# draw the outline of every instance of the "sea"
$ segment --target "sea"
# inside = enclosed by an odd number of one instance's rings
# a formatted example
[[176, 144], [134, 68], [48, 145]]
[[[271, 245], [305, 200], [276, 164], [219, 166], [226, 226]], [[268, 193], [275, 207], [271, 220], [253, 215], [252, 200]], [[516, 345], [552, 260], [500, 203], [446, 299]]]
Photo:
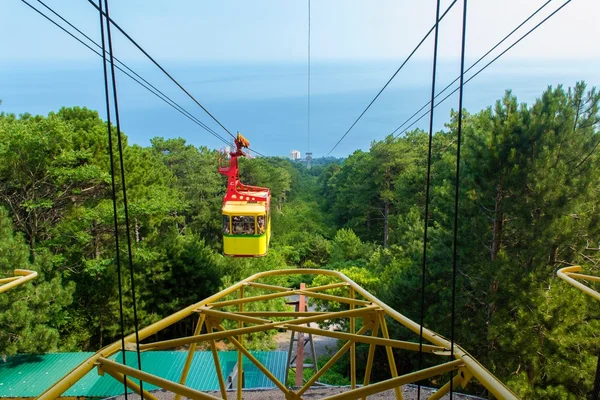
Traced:
[[[163, 62], [163, 67], [219, 121], [233, 134], [238, 131], [248, 138], [253, 149], [265, 156], [289, 156], [291, 150], [299, 150], [303, 158], [307, 151], [312, 152], [313, 158], [326, 156], [345, 157], [357, 150], [368, 150], [372, 142], [384, 138], [408, 120], [396, 134], [401, 133], [406, 127], [427, 129], [429, 121], [427, 116], [414, 124], [408, 118], [428, 102], [431, 95], [432, 60], [410, 60], [349, 132], [349, 129], [401, 65], [402, 60], [359, 61], [353, 60], [313, 61], [310, 67], [310, 99], [307, 62], [264, 62], [260, 63], [224, 62]], [[26, 113], [46, 115], [63, 107], [78, 106], [98, 110], [102, 118], [106, 118], [102, 64], [99, 58], [96, 62], [1, 62], [0, 67], [0, 112], [19, 114]], [[464, 108], [472, 114], [494, 104], [509, 89], [522, 102], [532, 104], [548, 86], [573, 86], [578, 81], [584, 81], [590, 86], [600, 86], [600, 71], [598, 60], [499, 60], [477, 75], [464, 86]], [[181, 137], [191, 144], [215, 149], [223, 148], [225, 144], [117, 70], [117, 87], [121, 126], [130, 143], [148, 146], [152, 137]], [[137, 62], [129, 66], [225, 139], [230, 140], [230, 135], [154, 65]], [[436, 94], [459, 76], [458, 60], [439, 60], [436, 78]], [[458, 109], [458, 93], [454, 93], [436, 107], [434, 114], [434, 130], [442, 130], [450, 120], [451, 110]], [[464, 76], [468, 79], [487, 63], [481, 61]], [[455, 83], [437, 99], [442, 99], [459, 85]], [[467, 60], [467, 68], [474, 62]], [[344, 134], [344, 139], [335, 147]]]

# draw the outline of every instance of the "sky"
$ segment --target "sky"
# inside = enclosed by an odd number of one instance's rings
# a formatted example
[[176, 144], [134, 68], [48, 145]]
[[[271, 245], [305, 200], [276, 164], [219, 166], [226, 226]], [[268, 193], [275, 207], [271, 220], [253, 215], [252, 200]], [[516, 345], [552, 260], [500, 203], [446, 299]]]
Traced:
[[[179, 0], [175, 1], [153, 0], [111, 0], [111, 18], [121, 25], [151, 53], [162, 61], [193, 62], [203, 61], [232, 62], [297, 61], [306, 59], [308, 0]], [[312, 56], [314, 60], [366, 60], [403, 58], [431, 26], [435, 19], [435, 0], [311, 0], [311, 14]], [[0, 62], [42, 61], [46, 62], [83, 61], [92, 60], [95, 56], [44, 20], [20, 0], [0, 0], [0, 37], [4, 38]], [[572, 0], [548, 25], [536, 40], [530, 40], [506, 55], [508, 59], [589, 59], [600, 58], [596, 41], [600, 34], [600, 0]], [[480, 55], [506, 33], [508, 27], [514, 27], [546, 0], [470, 0], [468, 7], [468, 30], [467, 53]], [[44, 0], [47, 4], [94, 38], [99, 37], [98, 12], [85, 0]], [[459, 53], [462, 1], [458, 1], [440, 26], [440, 58], [457, 58]], [[114, 47], [127, 54], [128, 61], [143, 60], [142, 55], [116, 34]], [[552, 10], [561, 5], [564, 1], [553, 0], [535, 21], [539, 21]], [[415, 57], [430, 58], [430, 45]], [[446, 9], [452, 1], [442, 0], [442, 9]], [[27, 0], [37, 7], [42, 7], [36, 0]]]
[[[285, 156], [292, 148], [307, 152], [307, 69], [308, 0], [110, 0], [111, 16], [234, 133], [238, 129], [249, 136], [264, 154]], [[314, 156], [324, 156], [347, 129], [435, 22], [435, 0], [311, 0], [312, 114]], [[106, 117], [99, 58], [35, 12], [21, 0], [0, 0], [0, 100], [0, 111], [16, 113], [28, 112], [45, 115], [64, 106], [88, 106]], [[465, 88], [465, 107], [472, 113], [491, 104], [508, 89], [514, 89], [520, 101], [531, 102], [549, 85], [573, 85], [578, 79], [600, 87], [600, 46], [596, 43], [600, 33], [600, 0], [571, 0], [563, 9]], [[372, 140], [382, 139], [429, 99], [433, 42], [432, 34], [332, 156], [346, 156], [356, 149], [368, 149]], [[124, 130], [133, 143], [148, 145], [152, 136], [182, 137], [192, 144], [218, 148], [221, 143], [118, 73], [119, 95]], [[468, 1], [466, 57], [468, 66], [544, 3], [546, 7], [515, 35], [515, 39], [562, 5], [565, 0], [472, 0]], [[121, 35], [113, 30], [114, 49], [117, 56], [221, 134], [220, 128]], [[458, 0], [440, 24], [438, 83], [441, 88], [458, 76], [463, 2]], [[95, 40], [100, 41], [98, 11], [86, 0], [42, 0]], [[454, 95], [436, 115], [434, 129], [442, 129], [457, 101]], [[441, 0], [442, 11], [451, 6], [451, 0]], [[38, 0], [26, 0], [46, 12]], [[428, 120], [424, 119], [414, 127], [426, 128]]]

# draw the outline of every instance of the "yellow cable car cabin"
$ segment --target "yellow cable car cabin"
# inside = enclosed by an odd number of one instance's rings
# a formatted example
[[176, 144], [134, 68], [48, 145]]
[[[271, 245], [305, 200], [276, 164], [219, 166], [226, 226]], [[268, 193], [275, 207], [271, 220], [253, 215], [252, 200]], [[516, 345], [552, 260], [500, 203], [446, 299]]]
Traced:
[[223, 200], [223, 251], [226, 256], [243, 257], [258, 257], [267, 255], [271, 232], [270, 209], [270, 189], [245, 185], [240, 182], [238, 172], [238, 157], [246, 155], [241, 149], [249, 146], [248, 141], [238, 133], [235, 143], [237, 148], [235, 152], [230, 153], [229, 166], [219, 166], [219, 172], [228, 177], [228, 185], [227, 192]]

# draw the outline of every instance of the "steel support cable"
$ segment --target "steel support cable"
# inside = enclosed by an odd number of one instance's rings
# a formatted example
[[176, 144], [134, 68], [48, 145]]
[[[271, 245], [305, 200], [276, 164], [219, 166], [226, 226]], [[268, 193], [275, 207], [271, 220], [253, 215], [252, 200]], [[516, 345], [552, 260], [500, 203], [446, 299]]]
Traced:
[[[131, 294], [137, 355], [138, 369], [142, 370], [140, 349], [139, 344], [139, 336], [137, 310], [137, 305], [135, 293], [135, 282], [131, 238], [130, 225], [126, 185], [125, 172], [119, 112], [115, 70], [110, 22], [108, 0], [104, 0], [104, 7], [105, 12], [100, 15], [104, 14], [106, 21], [106, 29], [109, 52], [111, 71], [113, 96], [118, 147], [122, 195], [123, 195], [124, 212], [126, 233], [131, 290]], [[140, 380], [140, 395], [142, 400], [144, 395], [143, 388], [143, 382]]]
[[369, 109], [372, 105], [397, 75], [408, 62], [425, 41], [434, 30], [437, 26], [440, 21], [445, 17], [452, 7], [456, 4], [457, 0], [454, 0], [448, 7], [445, 11], [432, 27], [421, 40], [404, 61], [400, 66], [389, 79], [386, 83], [350, 127], [327, 154], [327, 156], [332, 153], [335, 149], [354, 127]]
[[[230, 145], [229, 141], [221, 136], [169, 97], [125, 64], [115, 57], [114, 59], [123, 66], [115, 65], [116, 68], [141, 86], [189, 119], [193, 122], [224, 143]], [[24, 3], [52, 23], [100, 57], [103, 55], [94, 49], [86, 43], [52, 19], [33, 6], [25, 0], [20, 0]], [[72, 24], [45, 4], [40, 0], [36, 0], [39, 2], [66, 23], [89, 40], [92, 43], [101, 49], [101, 46]], [[123, 69], [124, 68], [132, 72], [131, 74]]]
[[[566, 1], [557, 9], [495, 58], [491, 61], [468, 80], [464, 82], [464, 59], [465, 47], [466, 25], [466, 14], [467, 0], [464, 0], [463, 19], [463, 32], [461, 54], [461, 74], [460, 78], [461, 82], [459, 87], [434, 106], [428, 113], [432, 113], [434, 108], [441, 103], [458, 90], [460, 90], [459, 97], [458, 131], [457, 142], [457, 159], [456, 170], [454, 216], [453, 239], [453, 262], [452, 269], [453, 275], [452, 284], [453, 288], [452, 295], [452, 317], [451, 340], [451, 358], [453, 357], [454, 349], [455, 319], [455, 298], [456, 276], [457, 266], [456, 262], [457, 256], [457, 244], [458, 210], [459, 182], [460, 172], [460, 148], [462, 129], [462, 120], [463, 86], [467, 83], [518, 43], [544, 23], [569, 3], [571, 0]], [[599, 359], [596, 371], [594, 390], [592, 396], [594, 400], [598, 399], [600, 391], [600, 357]], [[450, 381], [450, 397], [452, 398], [453, 394], [452, 379]], [[420, 117], [417, 121], [423, 118], [427, 113]]]
[[[98, 47], [100, 47], [95, 41], [55, 11], [41, 0], [37, 0], [38, 2], [65, 23], [89, 41]], [[114, 57], [114, 60], [121, 65], [126, 69], [148, 85], [157, 92], [174, 103], [170, 98], [157, 88], [133, 70], [123, 62], [116, 57]]]
[[[519, 29], [544, 8], [553, 0], [549, 0], [541, 6], [533, 13], [527, 18], [523, 21], [515, 28], [482, 56], [466, 70], [463, 73], [467, 73], [511, 36]], [[399, 130], [407, 123], [413, 118], [417, 115], [431, 103], [429, 102], [424, 105], [412, 115], [402, 124], [390, 134], [393, 135]], [[436, 95], [435, 98], [438, 97], [460, 79], [460, 75], [456, 78]]]
[[[456, 301], [456, 285], [457, 263], [458, 235], [458, 223], [460, 180], [461, 139], [462, 135], [463, 105], [463, 90], [464, 84], [465, 62], [466, 33], [467, 13], [467, 0], [464, 0], [463, 7], [462, 35], [460, 63], [459, 105], [458, 116], [457, 139], [456, 162], [455, 185], [454, 211], [453, 232], [452, 280], [451, 311], [450, 360], [454, 360]], [[450, 373], [450, 400], [453, 400], [453, 382], [454, 374], [452, 370]], [[433, 98], [431, 103], [433, 104]]]
[[[124, 365], [126, 362], [124, 324], [122, 285], [119, 235], [115, 177], [114, 164], [114, 151], [112, 139], [112, 135], [109, 88], [106, 56], [105, 47], [104, 23], [102, 13], [100, 16], [101, 39], [102, 47], [103, 71], [105, 98], [107, 115], [107, 123], [111, 180], [113, 212], [113, 217], [115, 241], [118, 290], [121, 342], [121, 352]], [[123, 381], [125, 398], [127, 399], [127, 388], [126, 377], [125, 375]], [[102, 7], [102, 0], [99, 0], [100, 7]]]
[[600, 397], [600, 356], [599, 354], [598, 361], [596, 372], [595, 381], [592, 395], [592, 399], [594, 400], [598, 400]]
[[[116, 28], [136, 47], [156, 66], [172, 81], [191, 99], [203, 110], [222, 128], [233, 138], [235, 139], [235, 135], [234, 135], [212, 114], [192, 95], [170, 74], [147, 52], [126, 32], [113, 20], [108, 16], [106, 16], [109, 24], [111, 24]], [[92, 0], [88, 0], [89, 3], [97, 9], [99, 8]], [[102, 12], [101, 10], [98, 11]]]
[[[229, 142], [216, 133], [213, 129], [209, 127], [182, 107], [136, 72], [123, 62], [118, 59], [119, 58], [114, 57], [115, 62], [116, 61], [131, 73], [141, 80], [155, 91], [155, 93], [147, 87], [145, 88], [168, 104], [200, 126], [219, 139], [229, 145]], [[41, 0], [36, 0], [47, 9], [96, 46], [100, 48], [100, 47], [95, 41], [47, 5]], [[145, 87], [138, 80], [134, 78], [117, 66], [117, 68], [139, 84]]]
[[307, 50], [308, 58], [307, 75], [308, 73], [307, 86], [307, 96], [308, 100], [307, 109], [307, 134], [308, 148], [308, 152], [310, 152], [310, 145], [311, 123], [311, 0], [308, 0], [308, 46]]
[[[231, 142], [224, 138], [168, 96], [145, 79], [123, 62], [115, 57], [113, 59], [123, 66], [115, 65], [116, 68], [144, 88], [170, 106], [187, 118], [227, 145]], [[76, 40], [100, 57], [103, 57], [100, 53], [91, 47], [86, 43], [52, 19], [33, 6], [25, 0], [20, 0], [25, 4]], [[101, 49], [100, 45], [63, 17], [40, 0], [36, 0], [63, 21], [82, 35], [92, 43]], [[249, 150], [258, 155], [265, 157], [265, 155], [249, 147]], [[123, 69], [129, 70], [131, 74]], [[132, 74], [139, 78], [130, 75]]]
[[[423, 332], [425, 308], [425, 304], [427, 253], [428, 233], [429, 211], [430, 187], [432, 149], [433, 127], [433, 119], [434, 115], [432, 106], [430, 115], [427, 162], [426, 189], [425, 200], [424, 228], [422, 266], [421, 287], [420, 322], [419, 347], [418, 368], [419, 370], [423, 369]], [[435, 93], [437, 66], [438, 45], [440, 14], [440, 0], [437, 0], [436, 9], [436, 20], [434, 38], [431, 92], [432, 104]], [[417, 396], [419, 400], [421, 397], [421, 385], [419, 381], [417, 388]]]
[[[468, 79], [464, 83], [465, 85], [482, 72], [529, 35], [557, 13], [565, 6], [573, 0], [567, 0], [567, 1], [523, 35], [517, 40], [490, 61], [476, 72]], [[429, 111], [427, 111], [414, 121], [400, 133], [395, 136], [396, 138], [406, 132], [429, 113]], [[458, 86], [450, 93], [437, 103], [435, 104], [434, 108], [442, 103], [459, 90]], [[393, 132], [396, 132], [411, 119], [430, 104], [428, 103], [422, 107], [398, 128]], [[436, 95], [436, 98], [440, 96], [449, 86]], [[466, 73], [476, 64], [474, 64], [465, 71]], [[455, 82], [461, 77], [458, 77], [453, 81]], [[535, 15], [539, 10], [534, 13]]]

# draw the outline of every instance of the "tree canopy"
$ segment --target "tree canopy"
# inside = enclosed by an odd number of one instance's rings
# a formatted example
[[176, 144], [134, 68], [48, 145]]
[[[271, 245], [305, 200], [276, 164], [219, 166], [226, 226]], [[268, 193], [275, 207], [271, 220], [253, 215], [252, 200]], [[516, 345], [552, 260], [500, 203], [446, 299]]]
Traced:
[[[446, 128], [434, 134], [429, 215], [424, 215], [428, 134], [419, 130], [373, 142], [368, 152], [358, 150], [345, 159], [315, 159], [310, 170], [303, 164], [280, 158], [243, 159], [240, 164], [242, 182], [272, 188], [273, 238], [268, 256], [256, 259], [231, 259], [221, 255], [221, 204], [226, 180], [217, 171], [217, 151], [190, 145], [182, 138], [153, 138], [147, 147], [124, 143], [125, 171], [140, 325], [145, 326], [256, 272], [281, 268], [320, 268], [340, 270], [394, 308], [419, 321], [424, 225], [428, 225], [425, 326], [450, 337], [452, 229], [458, 114], [453, 112]], [[524, 399], [585, 398], [591, 391], [600, 343], [600, 309], [597, 303], [556, 279], [555, 272], [561, 266], [579, 264], [598, 273], [600, 237], [600, 155], [600, 92], [579, 82], [572, 88], [550, 87], [532, 104], [523, 104], [509, 91], [492, 106], [477, 113], [464, 113], [463, 155], [461, 160], [456, 332], [457, 341]], [[106, 123], [91, 109], [73, 107], [43, 116], [0, 114], [0, 274], [9, 275], [15, 267], [39, 271], [38, 279], [0, 296], [0, 354], [96, 350], [120, 337], [115, 237]], [[121, 192], [116, 216], [121, 243], [126, 243]], [[163, 335], [192, 333], [193, 327], [184, 321], [169, 328]], [[133, 330], [131, 299], [125, 296], [125, 334]], [[255, 348], [270, 348], [269, 336], [252, 338]], [[397, 364], [406, 371], [416, 364], [416, 357]], [[404, 330], [391, 326], [394, 337], [408, 337]], [[286, 284], [296, 285], [309, 277], [301, 276]], [[314, 283], [327, 284], [327, 279], [319, 276]], [[127, 260], [125, 248], [121, 246], [121, 260]], [[125, 290], [132, 284], [124, 277]]]

